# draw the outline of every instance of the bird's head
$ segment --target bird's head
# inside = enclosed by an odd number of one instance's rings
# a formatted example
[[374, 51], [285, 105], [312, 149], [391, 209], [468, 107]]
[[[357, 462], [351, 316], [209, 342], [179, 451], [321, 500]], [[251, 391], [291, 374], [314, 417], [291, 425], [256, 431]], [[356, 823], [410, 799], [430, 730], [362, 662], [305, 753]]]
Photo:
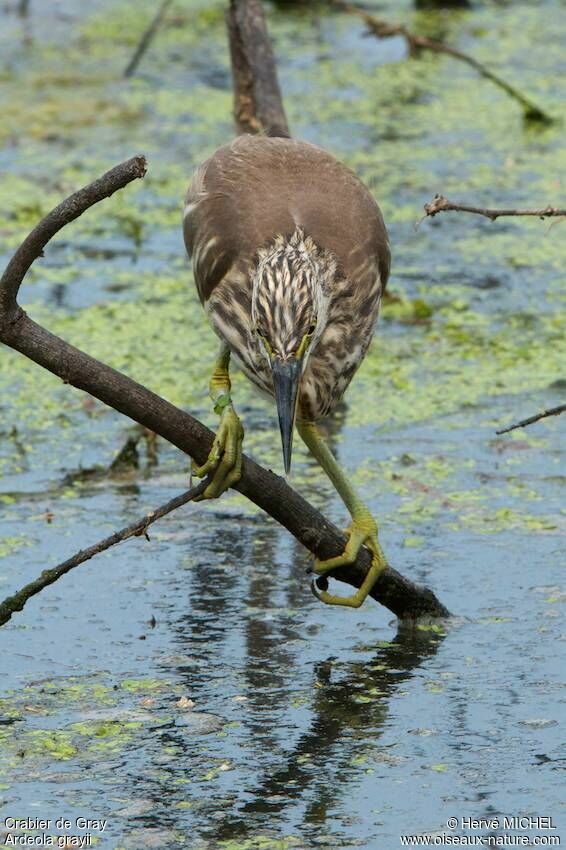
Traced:
[[267, 360], [272, 377], [282, 441], [285, 475], [290, 472], [294, 424], [297, 410], [301, 378], [309, 358], [326, 326], [329, 297], [328, 283], [336, 271], [336, 262], [298, 228], [290, 238], [279, 237], [258, 255], [258, 261], [253, 278], [251, 317], [253, 332], [260, 355]]

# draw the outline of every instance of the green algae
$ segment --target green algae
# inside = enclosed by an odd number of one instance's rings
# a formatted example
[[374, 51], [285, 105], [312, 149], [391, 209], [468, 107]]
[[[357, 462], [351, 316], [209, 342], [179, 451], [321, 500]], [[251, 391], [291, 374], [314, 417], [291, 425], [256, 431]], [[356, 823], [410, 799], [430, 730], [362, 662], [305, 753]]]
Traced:
[[74, 743], [71, 734], [59, 731], [45, 730], [39, 729], [30, 732], [22, 738], [21, 744], [23, 748], [22, 753], [22, 759], [30, 756], [34, 758], [42, 759], [43, 757], [50, 761], [66, 761], [77, 755], [78, 750]]
[[0, 559], [14, 553], [24, 547], [30, 545], [30, 541], [24, 536], [13, 536], [9, 537], [0, 537]]
[[161, 680], [149, 679], [124, 679], [121, 683], [120, 687], [123, 689], [132, 693], [153, 693], [162, 690], [167, 687], [168, 683]]
[[[23, 687], [18, 691], [9, 692], [0, 702], [0, 713], [5, 720], [17, 721], [2, 729], [3, 764], [0, 775], [10, 785], [17, 779], [18, 771], [25, 769], [31, 772], [46, 769], [51, 763], [68, 762], [75, 764], [88, 764], [101, 757], [122, 753], [139, 739], [149, 721], [154, 721], [150, 713], [142, 721], [139, 706], [139, 694], [149, 691], [155, 693], [158, 683], [164, 690], [168, 684], [139, 680], [128, 680], [137, 687], [116, 689], [107, 682], [74, 677], [37, 682]], [[51, 726], [55, 723], [58, 728], [31, 728], [41, 723], [43, 718], [48, 718]], [[69, 715], [86, 718], [69, 723], [62, 719]], [[133, 703], [130, 694], [135, 694], [137, 704]], [[128, 685], [127, 679], [121, 685]]]

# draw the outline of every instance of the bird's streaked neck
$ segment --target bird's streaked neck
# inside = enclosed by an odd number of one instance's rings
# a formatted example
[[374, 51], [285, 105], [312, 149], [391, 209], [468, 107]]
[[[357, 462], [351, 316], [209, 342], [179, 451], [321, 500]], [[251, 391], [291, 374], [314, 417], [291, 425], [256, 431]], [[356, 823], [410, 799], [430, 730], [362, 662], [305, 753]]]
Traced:
[[328, 313], [328, 277], [336, 272], [336, 264], [298, 227], [289, 239], [278, 235], [269, 246], [259, 252], [252, 282], [251, 320], [257, 355], [270, 370], [281, 434], [285, 474], [290, 473], [294, 425], [298, 406], [301, 378], [309, 357], [325, 327]]
[[[272, 351], [283, 359], [295, 356], [307, 334], [312, 337], [310, 350], [326, 326], [328, 307], [328, 280], [336, 273], [336, 264], [300, 227], [289, 237], [277, 236], [269, 245], [258, 252], [257, 264], [253, 272], [252, 285], [251, 319], [253, 328], [266, 338]], [[308, 358], [308, 350], [302, 360], [305, 365]]]

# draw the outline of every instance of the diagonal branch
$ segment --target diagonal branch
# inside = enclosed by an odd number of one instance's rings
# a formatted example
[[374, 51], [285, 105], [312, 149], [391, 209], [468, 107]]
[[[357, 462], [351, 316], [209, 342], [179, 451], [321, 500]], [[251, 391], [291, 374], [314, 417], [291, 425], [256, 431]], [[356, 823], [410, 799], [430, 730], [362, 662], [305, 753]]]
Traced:
[[0, 626], [6, 624], [11, 618], [14, 613], [22, 610], [29, 599], [41, 592], [44, 588], [53, 583], [76, 567], [86, 562], [96, 555], [122, 542], [135, 536], [144, 536], [149, 540], [147, 529], [152, 523], [182, 506], [193, 500], [203, 493], [209, 481], [208, 476], [197, 485], [177, 496], [158, 508], [141, 518], [84, 550], [79, 551], [75, 555], [54, 567], [43, 571], [36, 579], [26, 585], [14, 594], [0, 602]]
[[163, 0], [151, 22], [143, 33], [141, 38], [133, 55], [124, 71], [123, 77], [128, 78], [134, 74], [140, 62], [157, 32], [173, 0]]
[[496, 434], [500, 435], [522, 427], [525, 427], [547, 417], [560, 415], [562, 413], [566, 411], [566, 403], [555, 407], [547, 409], [537, 414], [522, 420], [503, 429], [497, 430]]
[[[90, 207], [145, 173], [146, 163], [144, 157], [135, 157], [110, 171], [60, 204], [37, 225], [15, 253], [0, 281], [0, 341], [20, 352], [72, 385], [87, 392], [111, 407], [160, 435], [201, 464], [208, 458], [214, 436], [202, 423], [145, 387], [62, 340], [30, 319], [16, 301], [20, 286], [28, 269], [54, 235]], [[345, 540], [343, 535], [280, 477], [244, 457], [242, 475], [236, 489], [282, 524], [305, 546], [320, 559], [336, 556], [344, 550]], [[402, 619], [414, 619], [422, 615], [447, 616], [448, 612], [430, 589], [415, 584], [389, 567], [377, 581], [370, 595]], [[332, 576], [357, 588], [362, 583], [371, 563], [370, 553], [364, 548], [353, 565], [336, 570]]]
[[363, 20], [372, 34], [379, 38], [388, 38], [396, 36], [405, 38], [410, 55], [415, 56], [422, 50], [448, 55], [467, 64], [475, 69], [479, 74], [499, 87], [522, 106], [525, 119], [548, 124], [553, 123], [554, 119], [524, 94], [479, 61], [468, 54], [442, 42], [410, 32], [404, 25], [390, 23], [378, 18], [352, 3], [341, 0], [328, 0], [331, 6], [359, 17]]
[[536, 217], [543, 219], [550, 217], [562, 217], [566, 216], [566, 209], [550, 206], [538, 209], [493, 209], [477, 207], [452, 202], [440, 194], [436, 194], [430, 202], [424, 205], [425, 215], [421, 221], [428, 217], [433, 217], [441, 212], [449, 211], [466, 212], [483, 216], [488, 218], [493, 221], [502, 216], [527, 216]]

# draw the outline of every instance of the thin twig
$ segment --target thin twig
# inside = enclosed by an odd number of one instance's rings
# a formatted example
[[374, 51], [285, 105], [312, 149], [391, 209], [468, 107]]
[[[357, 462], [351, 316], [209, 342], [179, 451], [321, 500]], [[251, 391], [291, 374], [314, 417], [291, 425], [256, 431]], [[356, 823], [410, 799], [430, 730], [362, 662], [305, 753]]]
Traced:
[[440, 194], [436, 194], [430, 202], [424, 205], [425, 215], [421, 221], [428, 217], [433, 217], [439, 213], [447, 211], [467, 212], [483, 216], [493, 221], [502, 216], [529, 216], [544, 219], [551, 217], [562, 217], [566, 216], [566, 209], [549, 206], [538, 209], [493, 209], [476, 207], [452, 202]]
[[528, 418], [522, 420], [506, 428], [496, 431], [496, 434], [500, 435], [522, 427], [525, 427], [547, 417], [560, 415], [562, 413], [566, 410], [566, 404], [563, 404], [556, 407], [545, 410], [542, 412]]
[[210, 480], [208, 476], [196, 486], [175, 497], [135, 522], [116, 532], [84, 550], [78, 552], [70, 558], [50, 569], [44, 570], [38, 577], [15, 593], [3, 600], [0, 604], [0, 627], [8, 622], [14, 613], [22, 610], [29, 599], [39, 593], [46, 587], [52, 584], [76, 567], [84, 563], [96, 555], [134, 536], [145, 536], [148, 541], [147, 529], [152, 523], [201, 495]]
[[148, 27], [144, 32], [132, 57], [124, 72], [123, 77], [128, 78], [134, 74], [141, 59], [145, 53], [156, 34], [158, 29], [162, 22], [168, 9], [173, 0], [163, 0], [152, 21]]
[[526, 119], [548, 124], [553, 123], [554, 119], [537, 105], [529, 98], [478, 60], [466, 53], [442, 42], [418, 35], [410, 31], [403, 25], [390, 23], [380, 19], [357, 6], [344, 0], [328, 0], [331, 6], [359, 17], [366, 23], [370, 32], [378, 38], [386, 38], [401, 36], [406, 40], [410, 55], [415, 56], [422, 50], [426, 50], [437, 53], [447, 55], [466, 63], [475, 69], [480, 75], [489, 80], [502, 89], [511, 97], [521, 104]]

